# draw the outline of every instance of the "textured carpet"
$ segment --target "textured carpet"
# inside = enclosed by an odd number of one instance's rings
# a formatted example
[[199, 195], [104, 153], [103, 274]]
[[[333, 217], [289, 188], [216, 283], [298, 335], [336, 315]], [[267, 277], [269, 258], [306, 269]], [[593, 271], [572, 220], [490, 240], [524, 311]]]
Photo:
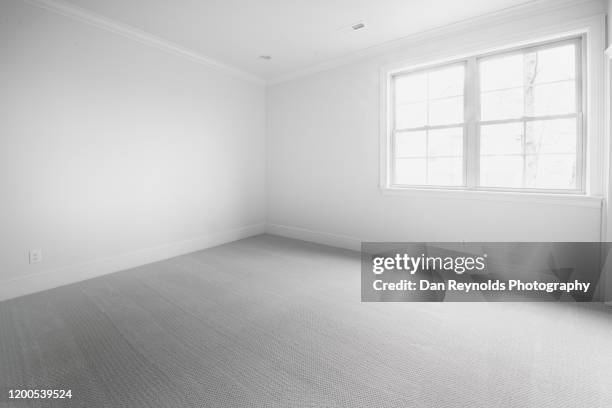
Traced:
[[[360, 259], [356, 253], [270, 236], [259, 236], [173, 259], [0, 303], [0, 407], [19, 407], [373, 407], [612, 407], [612, 312], [598, 305], [515, 303], [360, 303]], [[7, 401], [7, 389], [72, 389], [72, 400]]]

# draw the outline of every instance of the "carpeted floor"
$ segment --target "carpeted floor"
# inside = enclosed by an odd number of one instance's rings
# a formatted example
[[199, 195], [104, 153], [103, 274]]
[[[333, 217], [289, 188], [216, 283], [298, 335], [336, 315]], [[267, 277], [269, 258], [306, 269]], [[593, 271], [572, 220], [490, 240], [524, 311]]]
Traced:
[[[0, 303], [0, 406], [81, 407], [557, 407], [612, 407], [612, 310], [596, 305], [521, 303], [360, 303], [360, 256], [352, 252], [264, 235], [119, 273]], [[72, 389], [71, 401], [8, 401], [7, 392], [11, 389]]]

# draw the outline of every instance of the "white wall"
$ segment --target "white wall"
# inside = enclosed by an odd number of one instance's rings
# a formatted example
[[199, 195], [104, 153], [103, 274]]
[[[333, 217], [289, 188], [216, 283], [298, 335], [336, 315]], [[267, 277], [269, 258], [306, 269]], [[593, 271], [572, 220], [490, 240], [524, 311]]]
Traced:
[[[178, 56], [16, 0], [3, 0], [0, 4], [0, 284], [0, 299], [105, 273], [263, 231], [265, 219], [265, 88]], [[43, 263], [28, 265], [29, 248], [43, 249]]]
[[553, 241], [598, 241], [600, 237], [600, 209], [562, 204], [506, 202], [423, 197], [402, 197], [382, 196], [379, 190], [379, 69], [384, 65], [413, 58], [432, 58], [444, 54], [471, 52], [475, 44], [485, 47], [496, 41], [502, 44], [518, 41], [524, 33], [549, 27], [565, 27], [565, 22], [606, 12], [604, 2], [594, 1], [577, 6], [526, 17], [513, 21], [493, 21], [477, 29], [472, 26], [426, 41], [422, 38], [375, 56], [273, 86], [268, 91], [269, 163], [269, 196], [268, 221], [273, 232], [351, 247], [357, 246], [359, 240], [390, 241], [394, 240]]

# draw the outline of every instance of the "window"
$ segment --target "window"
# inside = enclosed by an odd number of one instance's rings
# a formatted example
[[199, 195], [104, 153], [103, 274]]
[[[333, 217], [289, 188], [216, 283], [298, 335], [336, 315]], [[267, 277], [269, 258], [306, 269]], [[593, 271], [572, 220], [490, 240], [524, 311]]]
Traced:
[[397, 76], [393, 79], [395, 105], [394, 124], [394, 184], [405, 185], [426, 185], [459, 186], [464, 184], [463, 170], [464, 108], [464, 90], [465, 64], [461, 63], [427, 71]]
[[542, 44], [505, 52], [478, 56], [424, 70], [393, 73], [389, 80], [390, 92], [388, 167], [388, 185], [395, 187], [445, 187], [478, 190], [489, 190], [584, 193], [584, 140], [582, 126], [582, 61], [581, 38]]

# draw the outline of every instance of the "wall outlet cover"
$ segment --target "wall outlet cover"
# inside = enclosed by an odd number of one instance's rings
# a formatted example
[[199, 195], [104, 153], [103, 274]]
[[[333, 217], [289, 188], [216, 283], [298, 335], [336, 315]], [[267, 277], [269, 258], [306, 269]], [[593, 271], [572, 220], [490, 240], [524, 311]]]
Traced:
[[31, 249], [29, 252], [29, 263], [32, 264], [38, 263], [42, 262], [42, 250], [40, 249]]

